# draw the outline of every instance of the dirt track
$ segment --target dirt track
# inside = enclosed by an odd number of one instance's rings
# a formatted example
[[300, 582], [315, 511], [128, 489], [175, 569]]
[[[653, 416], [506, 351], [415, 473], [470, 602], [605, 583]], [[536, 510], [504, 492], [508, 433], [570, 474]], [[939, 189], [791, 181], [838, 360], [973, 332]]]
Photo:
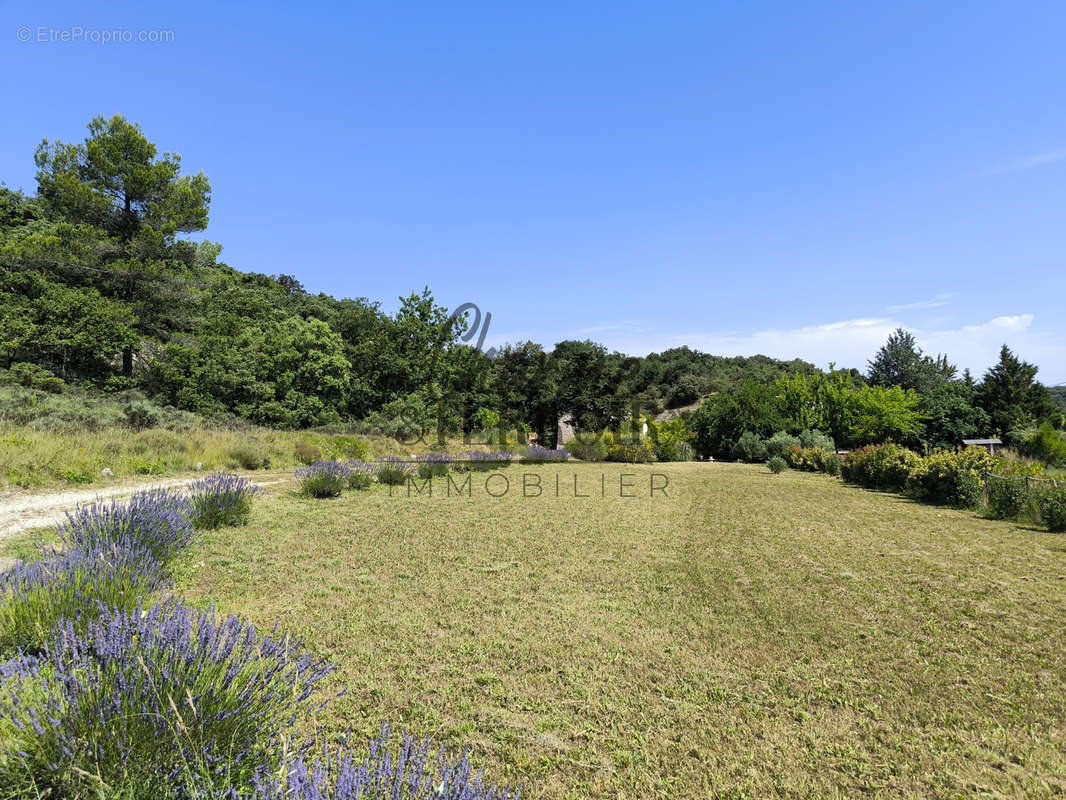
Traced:
[[[101, 499], [105, 500], [127, 497], [137, 491], [150, 488], [185, 486], [203, 475], [195, 475], [178, 478], [154, 479], [102, 488], [34, 493], [23, 493], [0, 495], [0, 541], [23, 531], [57, 524], [65, 519], [66, 512], [76, 509], [79, 505]], [[289, 472], [254, 473], [256, 484], [263, 486], [280, 483], [288, 479]]]

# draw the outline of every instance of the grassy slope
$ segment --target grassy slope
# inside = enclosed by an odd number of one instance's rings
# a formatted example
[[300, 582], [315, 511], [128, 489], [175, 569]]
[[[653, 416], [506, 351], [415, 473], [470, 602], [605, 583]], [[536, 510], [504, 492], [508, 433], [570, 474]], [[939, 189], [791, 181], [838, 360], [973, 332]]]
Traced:
[[[329, 707], [330, 726], [369, 737], [383, 717], [410, 731], [473, 746], [473, 756], [495, 779], [524, 780], [533, 797], [851, 797], [872, 789], [885, 796], [1049, 796], [1066, 788], [1066, 538], [844, 486], [824, 476], [792, 473], [772, 477], [762, 466], [674, 464], [651, 467], [605, 466], [602, 473], [669, 473], [670, 498], [564, 497], [486, 497], [476, 474], [474, 498], [389, 496], [383, 488], [330, 501], [307, 501], [282, 488], [261, 499], [247, 528], [211, 532], [183, 569], [181, 591], [192, 599], [297, 631], [340, 664], [335, 686], [349, 692]], [[582, 477], [581, 490], [598, 493], [599, 465], [508, 469], [512, 482], [526, 471]]]

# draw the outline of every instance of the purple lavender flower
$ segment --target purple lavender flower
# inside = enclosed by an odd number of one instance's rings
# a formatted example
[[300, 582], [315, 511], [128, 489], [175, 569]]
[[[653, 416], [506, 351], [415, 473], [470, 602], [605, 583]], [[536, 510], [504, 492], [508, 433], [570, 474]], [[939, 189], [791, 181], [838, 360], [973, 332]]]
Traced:
[[351, 798], [404, 798], [408, 800], [519, 800], [521, 791], [487, 785], [481, 773], [474, 774], [466, 752], [457, 760], [450, 760], [443, 749], [434, 750], [429, 740], [419, 741], [406, 735], [397, 751], [389, 745], [390, 727], [385, 723], [379, 737], [371, 741], [365, 756], [349, 744], [349, 737], [339, 746], [332, 748], [323, 744], [320, 754], [312, 758], [309, 753], [302, 754], [287, 765], [285, 778], [280, 780], [276, 772], [261, 771], [256, 777], [253, 791], [246, 793], [235, 793], [233, 797], [259, 800], [339, 800]]
[[301, 488], [304, 493], [312, 497], [320, 498], [337, 497], [347, 487], [353, 471], [348, 465], [333, 460], [320, 460], [307, 467], [297, 469], [295, 473], [296, 478], [301, 482]]
[[194, 526], [202, 530], [217, 528], [223, 525], [235, 525], [246, 524], [250, 515], [252, 498], [261, 491], [254, 483], [235, 474], [218, 472], [192, 483], [188, 488], [191, 503], [195, 510]]
[[557, 449], [553, 450], [539, 446], [532, 446], [521, 452], [521, 461], [524, 463], [541, 463], [564, 462], [569, 459], [569, 453], [564, 449]]
[[63, 550], [81, 549], [88, 553], [96, 553], [114, 543], [146, 548], [158, 562], [165, 564], [191, 543], [195, 535], [191, 520], [195, 514], [194, 506], [179, 494], [167, 489], [158, 489], [135, 493], [127, 502], [93, 503], [67, 515], [67, 520], [58, 527], [57, 532]]
[[110, 786], [135, 785], [167, 797], [175, 787], [221, 789], [249, 784], [263, 764], [278, 763], [282, 738], [318, 706], [313, 694], [333, 667], [304, 653], [300, 641], [274, 631], [264, 635], [235, 616], [218, 619], [213, 611], [195, 612], [180, 602], [168, 601], [143, 610], [139, 604], [132, 611], [104, 612], [81, 632], [68, 619], [57, 625], [41, 661], [36, 692], [23, 702], [12, 702], [0, 695], [0, 710], [18, 726], [35, 731], [34, 751], [43, 764], [57, 796], [80, 795], [89, 785], [82, 778], [93, 774]]

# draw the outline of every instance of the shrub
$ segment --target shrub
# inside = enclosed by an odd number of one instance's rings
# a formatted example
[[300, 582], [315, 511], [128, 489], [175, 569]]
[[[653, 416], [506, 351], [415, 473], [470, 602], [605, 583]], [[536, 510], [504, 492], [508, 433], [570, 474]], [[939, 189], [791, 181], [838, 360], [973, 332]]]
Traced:
[[195, 512], [193, 505], [182, 496], [166, 488], [135, 493], [127, 502], [94, 503], [67, 514], [67, 520], [58, 526], [57, 535], [64, 551], [95, 553], [106, 551], [109, 546], [116, 545], [131, 550], [145, 549], [156, 562], [165, 565], [192, 541], [195, 535], [192, 522]]
[[[282, 769], [283, 776], [260, 773], [253, 784], [257, 800], [325, 800], [329, 798], [404, 798], [408, 800], [518, 800], [520, 793], [487, 785], [480, 773], [475, 774], [465, 754], [457, 761], [450, 760], [427, 740], [419, 741], [405, 735], [397, 753], [389, 746], [390, 728], [385, 724], [379, 737], [370, 742], [368, 755], [360, 757], [347, 738], [333, 749], [325, 743], [317, 756], [302, 753]], [[233, 800], [252, 800], [250, 794], [236, 796]]]
[[36, 364], [25, 362], [16, 362], [10, 366], [9, 370], [11, 375], [19, 385], [29, 388], [38, 389], [48, 392], [56, 393], [62, 391], [65, 385], [64, 381], [49, 370]]
[[194, 509], [193, 524], [199, 530], [215, 529], [223, 525], [233, 526], [247, 523], [251, 510], [252, 497], [260, 491], [253, 483], [237, 475], [218, 472], [196, 481], [189, 486], [189, 497]]
[[1029, 504], [1030, 495], [1026, 481], [1021, 478], [999, 477], [993, 476], [985, 482], [985, 493], [989, 516], [995, 519], [1016, 519]]
[[355, 490], [363, 490], [369, 488], [373, 483], [376, 471], [372, 464], [359, 461], [350, 461], [345, 465], [350, 469], [350, 474], [348, 480], [348, 488]]
[[139, 599], [167, 584], [162, 565], [146, 547], [136, 544], [127, 537], [121, 543], [97, 539], [59, 553], [45, 553], [39, 561], [17, 563], [13, 568], [0, 574], [0, 654], [9, 656], [18, 651], [41, 653], [53, 628], [63, 618], [81, 630], [105, 609], [133, 609]]
[[800, 439], [785, 432], [781, 431], [776, 433], [765, 441], [765, 450], [767, 458], [775, 456], [785, 458], [792, 448], [799, 448], [803, 446]]
[[921, 457], [909, 450], [898, 445], [890, 443], [881, 445], [871, 445], [849, 452], [842, 465], [842, 473], [847, 481], [869, 488], [897, 491], [901, 491], [905, 488], [912, 469], [921, 463]]
[[1046, 422], [1030, 434], [1025, 441], [1025, 454], [1054, 466], [1066, 466], [1066, 435], [1059, 431], [1055, 430], [1049, 422]]
[[322, 460], [322, 454], [319, 448], [307, 442], [297, 442], [294, 448], [294, 455], [298, 463], [305, 465], [310, 465], [318, 461]]
[[745, 431], [736, 442], [732, 449], [732, 455], [734, 459], [743, 461], [752, 462], [762, 461], [766, 459], [767, 455], [767, 451], [766, 446], [755, 433], [749, 431]]
[[125, 417], [126, 425], [135, 430], [143, 430], [155, 427], [159, 422], [159, 416], [155, 409], [150, 405], [144, 402], [135, 402], [126, 405], [123, 409], [123, 413]]
[[478, 471], [489, 471], [509, 466], [514, 454], [506, 451], [487, 452], [483, 451], [471, 451], [457, 456], [457, 462], [463, 463], [467, 469]]
[[532, 446], [523, 451], [520, 455], [520, 459], [521, 463], [547, 463], [564, 462], [569, 459], [569, 452], [565, 449], [551, 449], [538, 446]]
[[423, 479], [437, 477], [442, 477], [446, 475], [454, 461], [449, 455], [442, 453], [432, 453], [420, 458], [416, 466], [416, 470], [419, 477]]
[[571, 456], [583, 461], [596, 462], [604, 461], [607, 456], [607, 446], [602, 436], [596, 433], [577, 433], [563, 445]]
[[398, 457], [387, 456], [376, 460], [375, 465], [378, 479], [380, 483], [391, 486], [396, 486], [405, 484], [412, 473], [411, 465], [406, 461]]
[[309, 466], [296, 469], [295, 476], [300, 482], [302, 492], [308, 496], [320, 499], [335, 497], [339, 496], [348, 485], [351, 473], [350, 467], [335, 461], [319, 461]]
[[262, 449], [251, 444], [243, 444], [233, 448], [229, 452], [229, 457], [241, 468], [252, 471], [262, 469], [268, 469], [271, 464], [270, 456]]
[[788, 464], [782, 456], [774, 455], [766, 462], [771, 472], [775, 474], [779, 474], [788, 468]]
[[800, 441], [801, 446], [805, 448], [816, 448], [825, 450], [831, 453], [835, 453], [836, 447], [833, 439], [828, 435], [816, 429], [809, 429], [801, 432], [798, 437]]
[[907, 480], [907, 492], [917, 498], [928, 502], [960, 508], [976, 508], [980, 502], [983, 489], [982, 472], [991, 471], [996, 463], [993, 457], [982, 448], [972, 447], [958, 452], [936, 451], [915, 463]]
[[1060, 486], [1047, 491], [1040, 497], [1039, 504], [1040, 513], [1045, 525], [1053, 532], [1066, 532], [1066, 487]]
[[828, 474], [835, 477], [841, 475], [841, 460], [835, 453], [831, 453], [826, 458], [824, 471]]
[[694, 457], [694, 453], [692, 445], [687, 441], [666, 441], [660, 440], [654, 443], [654, 450], [656, 458], [660, 461], [673, 462], [678, 462], [691, 461]]
[[68, 469], [64, 471], [63, 476], [64, 480], [68, 483], [77, 484], [91, 484], [93, 480], [92, 476], [86, 474], [74, 469]]
[[631, 439], [618, 437], [607, 444], [607, 460], [613, 462], [636, 463], [648, 463], [656, 460], [654, 445], [650, 439]]
[[119, 788], [138, 787], [136, 797], [221, 796], [221, 790], [251, 784], [257, 771], [280, 768], [282, 741], [313, 709], [312, 692], [333, 667], [304, 654], [300, 641], [276, 632], [264, 635], [235, 616], [217, 620], [214, 611], [196, 612], [172, 600], [143, 610], [107, 611], [81, 631], [65, 620], [48, 643], [40, 669], [40, 692], [34, 697], [5, 709], [21, 728], [35, 731], [19, 744], [37, 796], [78, 797], [96, 796], [101, 785]]

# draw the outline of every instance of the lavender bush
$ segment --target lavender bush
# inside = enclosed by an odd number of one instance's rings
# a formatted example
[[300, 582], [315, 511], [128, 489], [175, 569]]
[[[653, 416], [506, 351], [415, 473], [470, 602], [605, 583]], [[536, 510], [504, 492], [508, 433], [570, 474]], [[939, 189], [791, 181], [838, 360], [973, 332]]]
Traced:
[[533, 446], [528, 448], [521, 453], [520, 459], [522, 463], [554, 463], [567, 461], [570, 457], [568, 452], [564, 449], [557, 449], [553, 450], [539, 446]]
[[48, 553], [38, 561], [20, 562], [12, 569], [0, 575], [0, 656], [10, 656], [19, 651], [38, 653], [43, 651], [52, 629], [60, 619], [66, 619], [75, 629], [82, 630], [106, 610], [128, 610], [136, 606], [139, 599], [165, 586], [167, 582], [162, 565], [150, 550], [134, 541], [128, 535], [118, 542], [98, 542], [57, 553]]
[[236, 526], [247, 523], [251, 510], [252, 498], [259, 493], [259, 488], [252, 482], [235, 474], [218, 472], [196, 481], [188, 487], [190, 501], [194, 510], [193, 523], [196, 528], [202, 530], [214, 529], [224, 525]]
[[383, 484], [393, 486], [405, 484], [409, 475], [413, 473], [412, 465], [405, 460], [395, 456], [385, 456], [375, 462], [378, 480]]
[[106, 550], [108, 544], [120, 544], [148, 550], [154, 559], [162, 564], [166, 564], [191, 542], [195, 535], [191, 520], [195, 513], [193, 505], [182, 496], [166, 488], [135, 493], [128, 502], [93, 503], [67, 515], [67, 520], [58, 527], [57, 532], [63, 550], [80, 550], [86, 553], [96, 553]]
[[231, 797], [261, 800], [347, 800], [351, 798], [402, 798], [406, 800], [519, 800], [520, 792], [486, 785], [481, 774], [474, 774], [465, 753], [458, 761], [450, 761], [443, 750], [434, 752], [428, 739], [420, 743], [406, 735], [397, 753], [389, 747], [390, 729], [386, 723], [378, 739], [371, 740], [368, 753], [361, 758], [347, 741], [334, 749], [324, 746], [320, 755], [313, 758], [303, 753], [288, 764], [283, 777], [262, 773], [257, 776], [254, 790], [244, 793], [234, 793]]
[[451, 456], [445, 453], [431, 453], [419, 458], [416, 469], [419, 477], [424, 478], [442, 477], [446, 475], [453, 464], [454, 460]]
[[327, 498], [339, 496], [348, 485], [352, 472], [349, 466], [336, 461], [328, 460], [321, 460], [307, 467], [297, 469], [295, 474], [297, 479], [301, 482], [301, 489], [303, 493], [316, 498]]
[[351, 472], [348, 481], [348, 489], [361, 490], [369, 488], [372, 484], [376, 475], [376, 470], [374, 465], [360, 461], [348, 460], [347, 466]]
[[0, 697], [0, 708], [23, 734], [6, 755], [23, 766], [32, 779], [33, 796], [94, 796], [106, 787], [113, 790], [136, 788], [136, 797], [190, 796], [212, 790], [223, 791], [249, 784], [265, 765], [281, 766], [282, 740], [290, 738], [297, 723], [316, 709], [313, 692], [333, 667], [304, 653], [298, 640], [274, 632], [263, 636], [236, 616], [218, 620], [212, 612], [194, 612], [180, 602], [170, 601], [144, 609], [104, 613], [80, 632], [69, 620], [57, 626], [41, 660], [35, 697], [26, 702]]

